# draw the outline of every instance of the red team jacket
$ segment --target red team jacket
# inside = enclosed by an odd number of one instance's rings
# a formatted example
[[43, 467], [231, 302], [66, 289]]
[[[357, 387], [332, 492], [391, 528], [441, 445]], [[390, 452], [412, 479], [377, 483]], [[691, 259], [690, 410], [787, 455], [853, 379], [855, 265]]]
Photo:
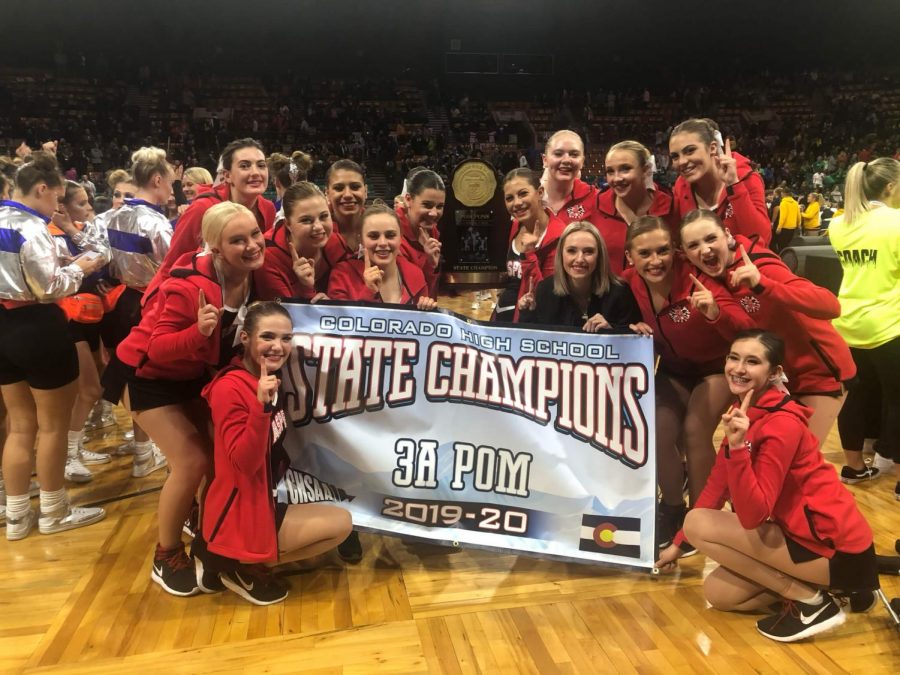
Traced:
[[[555, 265], [555, 258], [560, 236], [568, 224], [551, 213], [547, 228], [538, 246], [525, 254], [521, 261], [521, 281], [518, 295], [519, 299], [528, 292], [529, 279], [533, 279], [533, 287], [536, 288], [539, 282], [545, 278], [553, 276]], [[519, 230], [519, 222], [514, 220], [511, 227], [509, 241], [511, 245]], [[514, 315], [514, 320], [518, 321], [518, 305]]]
[[199, 308], [199, 291], [203, 290], [207, 302], [222, 309], [222, 289], [218, 282], [211, 255], [199, 253], [184, 254], [172, 269], [170, 277], [162, 283], [145, 304], [140, 322], [116, 350], [117, 357], [125, 364], [135, 368], [138, 376], [143, 378], [186, 381], [198, 378], [206, 373], [208, 367], [217, 367], [219, 362], [220, 328], [218, 324], [210, 337], [203, 336], [196, 325]]
[[[729, 498], [743, 529], [754, 529], [768, 521], [776, 523], [788, 537], [821, 556], [831, 558], [836, 552], [861, 553], [871, 546], [873, 539], [872, 531], [857, 507], [853, 496], [840, 482], [833, 468], [825, 462], [819, 450], [819, 443], [806, 424], [813, 411], [778, 390], [770, 387], [748, 411], [750, 426], [746, 436], [751, 448], [731, 449], [726, 438], [723, 442], [708, 480], [694, 508], [721, 509]], [[683, 531], [676, 536], [674, 543], [681, 544], [685, 539]]]
[[[436, 298], [439, 279], [439, 270], [435, 268], [430, 256], [425, 253], [424, 248], [418, 240], [418, 232], [414, 231], [405, 209], [399, 208], [394, 210], [400, 222], [402, 238], [402, 243], [400, 251], [400, 255], [420, 268], [426, 281], [428, 289], [426, 296]], [[440, 239], [440, 233], [437, 227], [433, 226], [429, 234], [436, 239]]]
[[573, 190], [565, 204], [555, 215], [565, 226], [573, 222], [590, 220], [596, 209], [596, 203], [599, 190], [595, 187], [577, 178], [574, 182]]
[[[598, 195], [595, 209], [588, 219], [598, 230], [604, 239], [608, 252], [612, 271], [617, 275], [621, 276], [627, 265], [625, 254], [625, 240], [627, 228], [627, 223], [618, 213], [615, 206], [616, 196], [614, 190], [610, 189]], [[666, 222], [669, 227], [676, 245], [678, 240], [679, 224], [677, 216], [673, 211], [671, 196], [655, 185], [654, 198], [648, 215], [658, 216]]]
[[263, 266], [253, 273], [254, 287], [259, 298], [265, 300], [292, 298], [299, 298], [310, 299], [315, 295], [317, 289], [304, 286], [299, 280], [293, 269], [293, 261], [289, 248], [290, 244], [287, 240], [285, 222], [281, 219], [265, 237], [265, 256]]
[[[748, 237], [757, 236], [763, 244], [768, 245], [771, 238], [772, 230], [765, 199], [765, 187], [763, 179], [752, 168], [748, 159], [737, 153], [732, 153], [736, 161], [739, 181], [734, 185], [726, 188], [725, 198], [716, 209], [717, 214], [732, 234]], [[698, 207], [691, 187], [683, 176], [679, 176], [673, 186], [674, 210], [679, 222], [691, 211]]]
[[[365, 260], [354, 258], [343, 261], [332, 270], [327, 293], [330, 299], [339, 300], [382, 302], [380, 295], [373, 292], [368, 288], [363, 280]], [[402, 295], [401, 304], [410, 304], [415, 305], [420, 297], [431, 297], [422, 270], [414, 264], [398, 255], [396, 259], [402, 281]]]
[[656, 351], [660, 358], [660, 369], [676, 376], [706, 376], [723, 372], [724, 359], [737, 332], [754, 327], [754, 323], [734, 297], [721, 286], [707, 286], [714, 294], [720, 313], [716, 321], [710, 321], [690, 304], [690, 296], [694, 289], [690, 274], [697, 276], [696, 270], [680, 255], [676, 255], [673, 264], [673, 280], [668, 302], [659, 312], [654, 312], [649, 287], [633, 268], [625, 270], [624, 277], [640, 307], [643, 321], [653, 328], [653, 338]]
[[277, 534], [275, 526], [275, 506], [271, 490], [280, 477], [272, 476], [270, 456], [272, 443], [283, 434], [287, 426], [284, 411], [280, 409], [267, 410], [257, 398], [258, 379], [240, 365], [222, 370], [203, 390], [203, 396], [208, 401], [215, 430], [214, 461], [215, 475], [205, 495], [202, 528], [207, 537], [209, 550], [222, 556], [246, 562], [272, 561], [277, 559]]
[[839, 393], [843, 382], [855, 377], [856, 368], [846, 343], [829, 322], [840, 315], [840, 305], [836, 297], [829, 291], [793, 274], [776, 254], [759, 244], [758, 240], [735, 236], [738, 245], [742, 244], [753, 262], [760, 269], [761, 281], [758, 287], [750, 289], [743, 285], [736, 289], [726, 286], [729, 273], [743, 265], [743, 259], [737, 254], [732, 266], [726, 270], [724, 280], [713, 279], [702, 273], [698, 277], [708, 289], [718, 285], [731, 293], [758, 327], [777, 333], [785, 342], [785, 372], [788, 378], [788, 388], [794, 395]]
[[[147, 291], [151, 291], [169, 276], [169, 271], [184, 254], [196, 252], [201, 244], [201, 226], [203, 217], [208, 209], [219, 203], [230, 200], [230, 185], [223, 183], [216, 187], [212, 191], [198, 195], [177, 221], [174, 233], [169, 250]], [[275, 220], [275, 207], [268, 199], [258, 197], [253, 212], [261, 229], [264, 233], [272, 228]]]

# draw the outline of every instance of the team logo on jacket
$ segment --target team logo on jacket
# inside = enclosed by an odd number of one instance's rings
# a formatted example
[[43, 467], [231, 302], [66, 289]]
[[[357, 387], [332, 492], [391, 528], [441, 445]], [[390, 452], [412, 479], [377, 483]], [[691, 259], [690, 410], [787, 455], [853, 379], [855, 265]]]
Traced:
[[740, 303], [747, 314], [752, 314], [760, 311], [761, 305], [758, 299], [751, 294], [740, 299]]
[[689, 321], [691, 314], [690, 310], [687, 306], [682, 305], [671, 307], [668, 312], [669, 318], [675, 323], [684, 323]]
[[567, 208], [567, 214], [570, 218], [574, 220], [578, 220], [584, 217], [586, 213], [584, 207], [581, 205], [575, 205]]
[[734, 212], [733, 207], [731, 203], [728, 203], [725, 212], [723, 219], [723, 220], [727, 220], [733, 218], [734, 214]]

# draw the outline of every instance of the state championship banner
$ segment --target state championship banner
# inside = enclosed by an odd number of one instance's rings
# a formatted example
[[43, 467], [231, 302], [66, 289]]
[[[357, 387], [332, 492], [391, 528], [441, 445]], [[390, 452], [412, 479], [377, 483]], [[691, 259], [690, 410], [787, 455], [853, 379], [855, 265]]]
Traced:
[[371, 531], [564, 559], [653, 568], [656, 493], [655, 422], [652, 339], [636, 336], [606, 336], [572, 332], [526, 329], [516, 325], [482, 324], [445, 312], [425, 312], [389, 306], [322, 305], [286, 304], [293, 318], [295, 353], [282, 373], [289, 427], [285, 443], [292, 465], [277, 489], [277, 501], [289, 503], [334, 502], [351, 511], [355, 525]]

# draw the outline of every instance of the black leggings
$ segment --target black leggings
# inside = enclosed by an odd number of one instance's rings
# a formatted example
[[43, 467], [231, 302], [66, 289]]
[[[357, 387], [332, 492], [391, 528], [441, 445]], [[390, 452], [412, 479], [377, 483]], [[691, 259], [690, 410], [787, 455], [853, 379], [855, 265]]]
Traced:
[[851, 451], [861, 451], [866, 434], [866, 420], [871, 417], [871, 408], [878, 405], [878, 391], [881, 399], [881, 422], [879, 434], [879, 454], [900, 464], [900, 377], [900, 336], [889, 342], [874, 349], [859, 349], [851, 347], [850, 351], [857, 368], [857, 377], [838, 416], [838, 428], [843, 449]]

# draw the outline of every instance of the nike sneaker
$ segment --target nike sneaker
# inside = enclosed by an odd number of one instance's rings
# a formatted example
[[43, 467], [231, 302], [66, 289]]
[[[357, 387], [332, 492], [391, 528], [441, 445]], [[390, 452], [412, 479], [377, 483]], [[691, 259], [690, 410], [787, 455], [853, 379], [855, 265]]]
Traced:
[[171, 550], [162, 549], [158, 543], [152, 564], [151, 579], [172, 595], [185, 597], [195, 595], [200, 591], [197, 584], [194, 562], [185, 552], [183, 543]]
[[278, 581], [270, 570], [263, 565], [253, 564], [255, 565], [239, 565], [228, 571], [220, 573], [219, 577], [224, 586], [251, 603], [262, 606], [268, 605], [283, 601], [288, 596], [288, 590]]
[[829, 595], [823, 592], [821, 601], [816, 604], [811, 604], [794, 601], [784, 600], [781, 612], [762, 619], [757, 622], [758, 631], [763, 635], [779, 642], [792, 642], [813, 636], [843, 624], [846, 619], [846, 615], [836, 601]]

